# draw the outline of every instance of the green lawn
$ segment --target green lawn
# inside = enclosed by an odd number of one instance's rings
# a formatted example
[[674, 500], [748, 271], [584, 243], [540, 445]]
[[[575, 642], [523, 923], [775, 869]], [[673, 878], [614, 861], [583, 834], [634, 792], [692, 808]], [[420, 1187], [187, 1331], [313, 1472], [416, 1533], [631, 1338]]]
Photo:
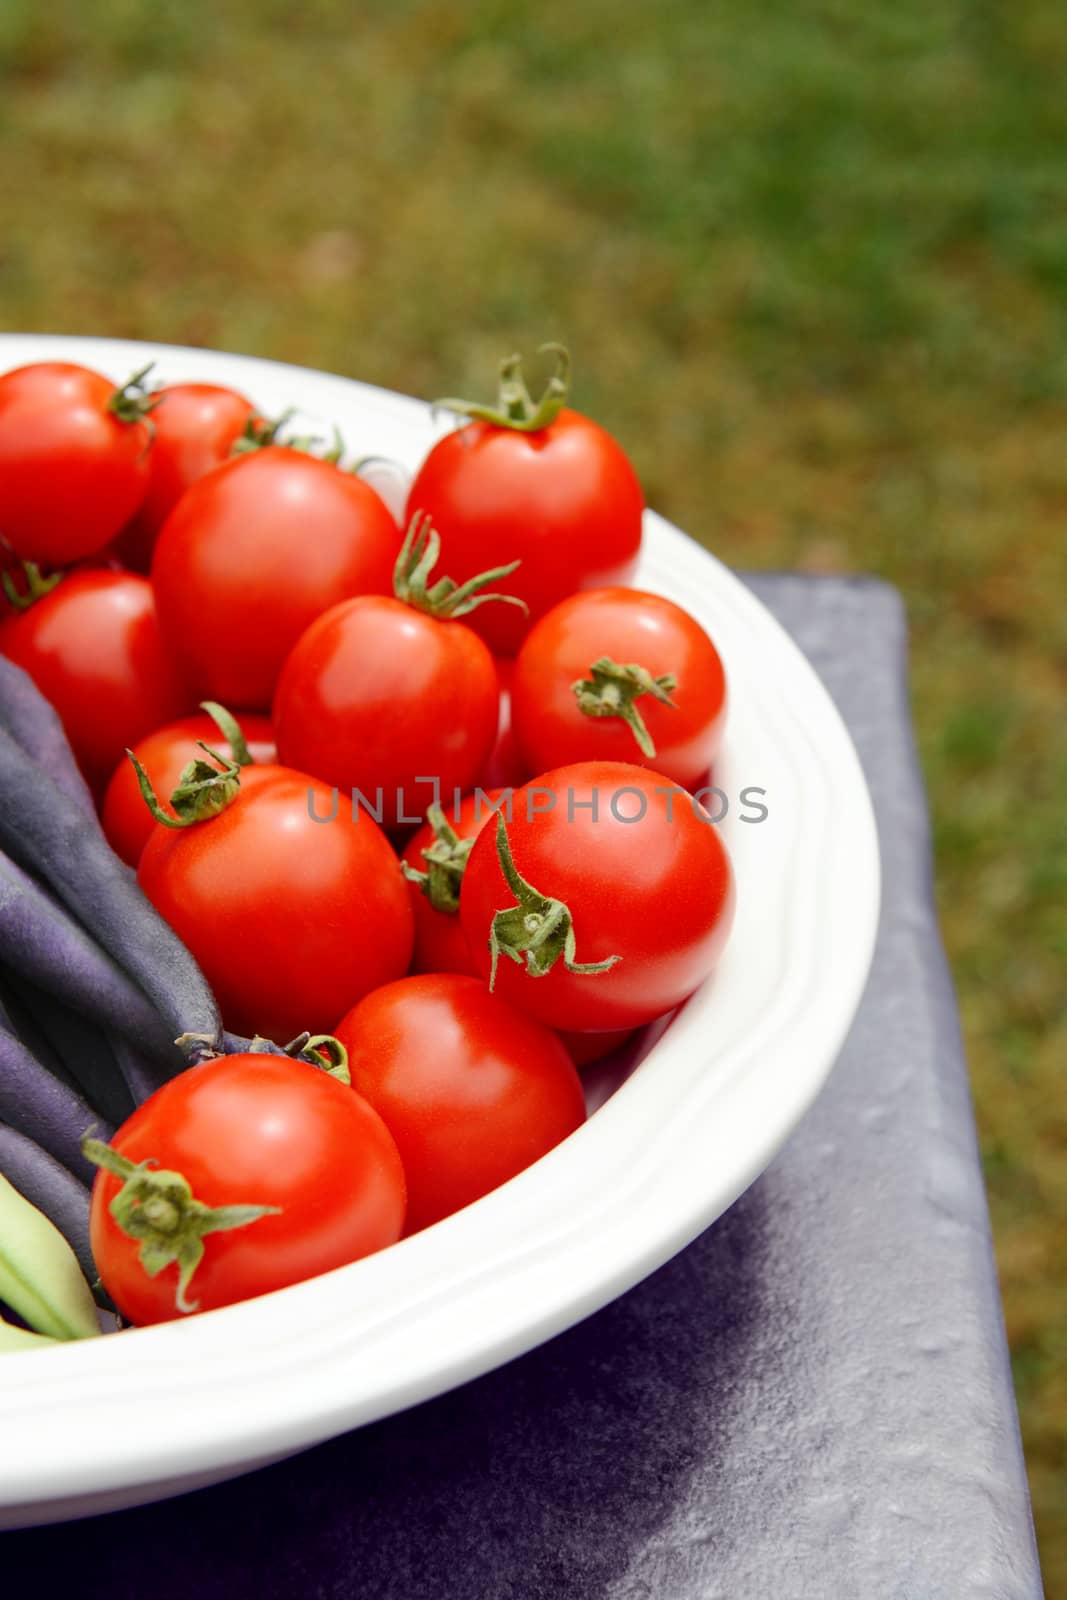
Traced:
[[1067, 1010], [1067, 736], [1067, 17], [1061, 0], [800, 0], [796, 3], [604, 0], [351, 6], [336, 0], [147, 3], [2, 0], [0, 15], [0, 319], [4, 327], [113, 334], [227, 347], [338, 370], [418, 394], [481, 391], [500, 353], [565, 336], [578, 361], [578, 401], [620, 435], [636, 458], [652, 502], [734, 564], [879, 572], [904, 590], [914, 627], [914, 705], [937, 826], [939, 898], [966, 1029], [1048, 1594], [1067, 1596]]

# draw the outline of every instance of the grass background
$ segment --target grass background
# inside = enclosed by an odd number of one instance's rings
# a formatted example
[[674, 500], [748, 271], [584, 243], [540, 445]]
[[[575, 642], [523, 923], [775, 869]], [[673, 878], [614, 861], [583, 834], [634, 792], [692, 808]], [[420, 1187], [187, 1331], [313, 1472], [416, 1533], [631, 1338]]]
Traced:
[[379, 9], [327, 0], [189, 0], [167, 7], [136, 0], [0, 0], [0, 326], [104, 334], [225, 347], [333, 369], [413, 393], [484, 392], [500, 354], [564, 336], [578, 359], [577, 401], [626, 442], [654, 504], [735, 565], [878, 572], [902, 588], [912, 617], [914, 705], [936, 824], [940, 906], [963, 1012], [1048, 1595], [1067, 1596], [1067, 1016], [1063, 978], [1067, 944], [1067, 169], [1067, 15], [1060, 0], [751, 0], [477, 1], [463, 8], [399, 0]]

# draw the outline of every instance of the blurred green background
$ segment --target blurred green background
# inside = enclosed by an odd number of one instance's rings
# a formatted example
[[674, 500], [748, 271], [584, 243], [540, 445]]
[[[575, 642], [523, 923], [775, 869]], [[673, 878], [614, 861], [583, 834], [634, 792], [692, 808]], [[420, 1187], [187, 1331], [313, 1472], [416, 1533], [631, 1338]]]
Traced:
[[617, 433], [635, 458], [652, 503], [734, 565], [877, 572], [902, 588], [912, 619], [915, 712], [936, 823], [940, 907], [962, 1005], [1048, 1595], [1067, 1596], [1067, 1027], [1067, 735], [1067, 17], [1061, 0], [747, 0], [612, 0], [353, 6], [337, 0], [189, 0], [167, 7], [136, 0], [0, 0], [0, 325], [9, 329], [97, 333], [218, 346], [332, 369], [417, 394], [484, 392], [499, 355], [562, 336], [577, 356], [577, 403]]

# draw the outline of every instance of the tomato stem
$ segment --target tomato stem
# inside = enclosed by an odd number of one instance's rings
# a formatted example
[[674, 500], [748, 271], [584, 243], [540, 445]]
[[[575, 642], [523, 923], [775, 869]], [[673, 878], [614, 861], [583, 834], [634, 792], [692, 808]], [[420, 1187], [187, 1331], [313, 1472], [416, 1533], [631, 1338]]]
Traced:
[[187, 1067], [192, 1067], [208, 1061], [217, 1059], [224, 1053], [219, 1047], [219, 1039], [217, 1035], [184, 1033], [175, 1040], [175, 1044], [182, 1052], [185, 1058]]
[[352, 1084], [347, 1050], [341, 1041], [332, 1035], [315, 1035], [307, 1038], [299, 1054], [299, 1059], [307, 1061], [347, 1086]]
[[409, 474], [402, 464], [393, 458], [378, 454], [368, 454], [360, 457], [351, 464], [349, 471], [356, 476], [360, 476], [365, 468], [375, 465], [388, 467], [396, 476], [407, 484], [410, 478]]
[[496, 407], [453, 398], [445, 398], [434, 403], [434, 408], [455, 412], [472, 420], [481, 420], [502, 428], [523, 432], [538, 432], [553, 423], [567, 403], [569, 396], [571, 369], [569, 352], [561, 343], [549, 342], [539, 347], [539, 354], [550, 354], [555, 358], [556, 370], [550, 377], [540, 398], [536, 403], [531, 398], [522, 373], [522, 357], [515, 353], [500, 362], [498, 399]]
[[515, 865], [503, 816], [497, 813], [497, 851], [501, 869], [517, 903], [496, 913], [492, 921], [488, 943], [491, 955], [490, 989], [494, 989], [499, 956], [503, 954], [518, 964], [525, 962], [527, 972], [534, 977], [545, 976], [561, 957], [566, 970], [577, 975], [595, 975], [607, 971], [622, 958], [614, 954], [599, 962], [583, 963], [576, 961], [576, 940], [570, 911], [565, 902], [544, 895], [521, 876]]
[[5, 596], [12, 607], [19, 611], [25, 611], [50, 592], [63, 580], [65, 573], [61, 571], [44, 576], [39, 565], [32, 562], [23, 562], [19, 564], [25, 577], [26, 587], [24, 591], [17, 589], [9, 571], [5, 570], [0, 578]]
[[164, 397], [145, 381], [156, 363], [150, 362], [130, 376], [125, 383], [113, 392], [107, 404], [108, 411], [127, 426], [143, 422], [149, 435], [144, 454], [152, 446], [156, 432], [156, 425], [150, 414], [162, 403]]
[[[332, 1035], [312, 1035], [305, 1030], [283, 1047], [257, 1034], [247, 1046], [248, 1053], [255, 1054], [283, 1055], [295, 1060], [300, 1060], [321, 1070], [346, 1085], [351, 1083], [347, 1052], [342, 1042]], [[186, 1057], [187, 1066], [196, 1066], [210, 1060], [217, 1060], [226, 1052], [220, 1049], [218, 1040], [212, 1035], [185, 1033], [174, 1042]]]
[[207, 701], [200, 703], [200, 708], [210, 716], [231, 748], [232, 760], [241, 767], [251, 766], [253, 762], [245, 737], [238, 721], [227, 709], [217, 702]]
[[295, 408], [289, 407], [272, 420], [254, 411], [250, 413], [242, 433], [232, 444], [230, 450], [230, 456], [250, 453], [279, 443], [278, 435], [283, 426], [295, 415]]
[[487, 584], [508, 577], [520, 564], [519, 560], [486, 571], [458, 585], [449, 577], [441, 577], [430, 586], [430, 577], [440, 555], [441, 541], [427, 513], [416, 511], [411, 520], [394, 569], [394, 591], [397, 598], [416, 609], [442, 620], [465, 616], [485, 603], [497, 601], [518, 606], [528, 616], [528, 607], [524, 601], [512, 595], [479, 592]]
[[343, 438], [337, 425], [333, 423], [332, 428], [333, 442], [329, 451], [323, 453], [322, 459], [334, 465], [339, 466], [343, 456], [345, 447]]
[[322, 446], [323, 440], [317, 434], [304, 434], [285, 440], [285, 447], [303, 453], [313, 455], [331, 465], [339, 466], [345, 450], [344, 440], [337, 425], [332, 424], [332, 444], [329, 450], [315, 448]]
[[132, 750], [127, 749], [126, 753], [134, 767], [142, 797], [156, 821], [172, 829], [185, 828], [209, 819], [224, 810], [237, 796], [240, 790], [241, 763], [237, 760], [228, 761], [201, 741], [197, 744], [218, 766], [213, 766], [199, 758], [190, 761], [182, 771], [178, 785], [169, 798], [175, 816], [164, 810], [157, 797], [147, 772]]
[[420, 852], [428, 868], [422, 872], [401, 859], [400, 866], [404, 877], [419, 888], [435, 910], [445, 914], [456, 915], [459, 909], [459, 895], [466, 864], [474, 843], [474, 839], [461, 839], [449, 822], [436, 800], [427, 809], [427, 818], [434, 832], [434, 841]]
[[580, 712], [591, 717], [619, 717], [629, 727], [642, 753], [649, 758], [656, 756], [656, 747], [644, 721], [634, 702], [642, 694], [650, 694], [660, 703], [676, 709], [676, 704], [669, 696], [677, 687], [676, 677], [670, 673], [655, 677], [645, 668], [636, 663], [620, 664], [605, 655], [593, 662], [590, 668], [591, 678], [578, 680], [572, 686]]
[[345, 449], [345, 442], [337, 424], [330, 424], [332, 439], [327, 449], [321, 435], [311, 433], [296, 435], [282, 440], [279, 436], [282, 429], [296, 414], [296, 408], [288, 408], [275, 418], [268, 419], [254, 412], [249, 415], [242, 433], [231, 445], [230, 456], [241, 455], [276, 446], [311, 455], [339, 468]]
[[211, 1208], [195, 1198], [187, 1180], [180, 1173], [159, 1168], [152, 1157], [136, 1164], [87, 1132], [81, 1139], [81, 1151], [90, 1162], [121, 1180], [122, 1186], [109, 1204], [109, 1212], [123, 1232], [139, 1243], [138, 1260], [148, 1276], [154, 1278], [174, 1261], [180, 1269], [175, 1306], [183, 1313], [195, 1312], [200, 1302], [189, 1300], [187, 1292], [204, 1253], [204, 1235], [246, 1226], [268, 1214], [280, 1214], [279, 1206], [239, 1204]]

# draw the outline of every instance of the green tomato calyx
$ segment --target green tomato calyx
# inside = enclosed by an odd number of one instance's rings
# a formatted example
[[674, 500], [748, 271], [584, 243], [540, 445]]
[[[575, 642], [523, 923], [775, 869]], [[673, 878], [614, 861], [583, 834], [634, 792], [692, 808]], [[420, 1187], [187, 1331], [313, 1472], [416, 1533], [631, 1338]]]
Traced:
[[590, 668], [590, 678], [576, 681], [572, 686], [580, 712], [591, 717], [619, 717], [629, 727], [642, 753], [648, 758], [656, 756], [656, 747], [645, 723], [634, 702], [642, 694], [650, 694], [660, 703], [676, 709], [676, 702], [671, 699], [671, 692], [677, 688], [677, 681], [672, 673], [654, 677], [647, 669], [635, 663], [620, 664], [605, 656], [593, 662]]
[[594, 964], [576, 961], [576, 941], [570, 910], [564, 902], [542, 894], [520, 875], [515, 865], [503, 816], [497, 815], [497, 852], [502, 871], [517, 903], [498, 912], [493, 917], [489, 938], [491, 958], [490, 989], [494, 989], [499, 956], [504, 955], [518, 964], [524, 964], [532, 977], [544, 977], [561, 958], [567, 971], [579, 975], [596, 975], [607, 971], [622, 959], [616, 954]]
[[305, 1032], [289, 1043], [283, 1053], [293, 1059], [300, 1060], [314, 1066], [346, 1086], [351, 1086], [348, 1052], [342, 1042], [333, 1035], [311, 1035]]
[[482, 573], [459, 585], [446, 576], [430, 584], [430, 578], [440, 556], [441, 541], [427, 514], [416, 511], [411, 520], [394, 569], [394, 592], [398, 599], [418, 610], [442, 620], [461, 618], [487, 602], [498, 601], [518, 606], [528, 616], [527, 604], [517, 597], [505, 594], [480, 592], [487, 584], [506, 578], [521, 564], [518, 560]]
[[[302, 1061], [317, 1068], [347, 1086], [351, 1084], [347, 1050], [341, 1041], [332, 1035], [313, 1035], [306, 1030], [283, 1047], [258, 1033], [248, 1044], [246, 1053], [283, 1057]], [[184, 1055], [188, 1068], [221, 1058], [235, 1051], [221, 1048], [217, 1037], [207, 1034], [185, 1033], [174, 1041]]]
[[282, 430], [296, 414], [296, 408], [289, 407], [272, 420], [254, 412], [250, 413], [243, 430], [230, 446], [230, 457], [251, 454], [275, 446], [309, 455], [339, 468], [346, 449], [342, 434], [336, 424], [330, 424], [330, 437], [328, 441], [319, 433], [296, 434], [285, 438], [280, 437]]
[[539, 400], [535, 403], [528, 391], [522, 372], [522, 357], [515, 353], [500, 363], [498, 399], [496, 407], [453, 398], [436, 401], [433, 409], [455, 412], [471, 420], [480, 420], [502, 428], [522, 432], [539, 432], [556, 420], [569, 398], [571, 367], [569, 352], [561, 343], [549, 342], [539, 347], [539, 353], [553, 355], [556, 365]]
[[250, 412], [242, 432], [234, 441], [230, 448], [230, 457], [251, 453], [282, 443], [279, 437], [280, 431], [291, 419], [295, 413], [295, 408], [287, 408], [275, 418], [267, 418], [254, 411]]
[[459, 911], [459, 895], [466, 864], [474, 843], [474, 839], [461, 839], [446, 818], [439, 804], [435, 801], [428, 807], [427, 816], [434, 833], [434, 841], [421, 852], [426, 865], [426, 871], [417, 870], [401, 859], [400, 866], [405, 879], [417, 886], [435, 910], [452, 916]]
[[10, 571], [5, 570], [0, 577], [3, 592], [9, 604], [17, 611], [25, 611], [49, 593], [61, 582], [65, 575], [62, 570], [45, 576], [36, 562], [21, 562], [25, 585], [22, 589], [16, 586]]
[[237, 720], [227, 709], [217, 702], [209, 700], [200, 703], [200, 709], [210, 716], [230, 746], [232, 754], [232, 761], [240, 767], [246, 767], [254, 763], [241, 727]]
[[285, 448], [316, 457], [330, 465], [339, 467], [345, 452], [345, 443], [337, 424], [331, 424], [331, 441], [328, 449], [320, 435], [314, 433], [298, 435], [286, 440]]
[[128, 425], [144, 422], [149, 432], [149, 446], [155, 437], [155, 424], [150, 415], [162, 402], [164, 396], [156, 392], [147, 380], [155, 362], [150, 362], [133, 373], [125, 383], [114, 391], [107, 403], [107, 409], [119, 421]]
[[80, 1142], [84, 1156], [97, 1166], [122, 1180], [122, 1186], [109, 1204], [109, 1212], [123, 1232], [139, 1243], [138, 1260], [148, 1276], [154, 1278], [174, 1261], [180, 1267], [175, 1304], [181, 1313], [197, 1311], [200, 1302], [188, 1298], [188, 1289], [204, 1254], [204, 1235], [243, 1227], [282, 1209], [276, 1206], [240, 1204], [210, 1207], [195, 1198], [187, 1180], [180, 1173], [161, 1169], [150, 1159], [135, 1164], [107, 1144], [86, 1134]]
[[160, 804], [148, 774], [132, 750], [127, 749], [126, 753], [134, 768], [142, 797], [155, 820], [172, 829], [186, 828], [216, 816], [236, 799], [240, 791], [241, 769], [253, 763], [243, 732], [233, 715], [215, 701], [201, 702], [201, 709], [210, 715], [231, 747], [232, 759], [226, 759], [202, 741], [197, 741], [199, 747], [210, 759], [195, 758], [183, 768], [177, 786], [168, 799], [173, 815]]

